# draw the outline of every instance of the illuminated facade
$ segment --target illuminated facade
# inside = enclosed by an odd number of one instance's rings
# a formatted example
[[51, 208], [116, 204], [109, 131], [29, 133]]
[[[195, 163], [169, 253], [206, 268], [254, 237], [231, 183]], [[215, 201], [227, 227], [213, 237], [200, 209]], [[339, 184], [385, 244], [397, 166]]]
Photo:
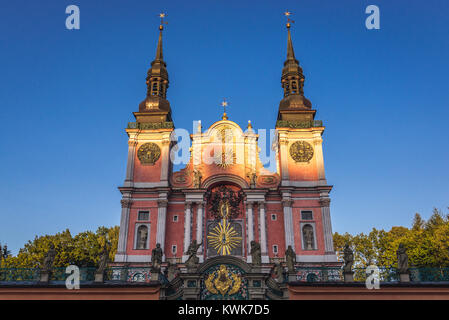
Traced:
[[315, 120], [315, 113], [309, 100], [304, 97], [304, 76], [294, 53], [290, 31], [290, 24], [287, 24], [288, 33], [287, 52], [281, 79], [284, 96], [280, 103], [276, 125], [277, 133], [274, 143], [277, 172], [269, 172], [260, 162], [258, 147], [258, 136], [250, 125], [244, 131], [224, 113], [222, 118], [205, 130], [199, 125], [195, 132], [191, 134], [190, 162], [181, 170], [174, 173], [170, 155], [176, 144], [169, 139], [174, 130], [171, 106], [167, 99], [169, 79], [162, 51], [162, 38], [163, 28], [161, 24], [155, 60], [151, 64], [147, 79], [147, 96], [134, 114], [136, 122], [129, 123], [126, 131], [129, 137], [126, 178], [123, 186], [119, 188], [123, 196], [121, 201], [122, 209], [119, 240], [115, 263], [142, 266], [151, 264], [152, 249], [159, 243], [163, 253], [163, 263], [172, 262], [182, 266], [188, 258], [187, 251], [194, 240], [199, 244], [197, 254], [200, 264], [216, 256], [233, 256], [249, 264], [253, 263], [252, 250], [260, 250], [262, 266], [270, 267], [274, 260], [283, 261], [288, 246], [295, 252], [297, 265], [337, 265], [337, 260], [333, 247], [329, 196], [332, 186], [328, 185], [325, 177], [322, 144], [323, 125], [321, 121]]

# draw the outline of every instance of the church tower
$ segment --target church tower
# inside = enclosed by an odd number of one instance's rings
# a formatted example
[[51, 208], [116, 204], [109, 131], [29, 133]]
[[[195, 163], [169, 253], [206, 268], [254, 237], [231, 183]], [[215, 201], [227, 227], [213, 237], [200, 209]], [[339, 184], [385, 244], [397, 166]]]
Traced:
[[161, 21], [155, 59], [151, 62], [151, 66], [147, 73], [146, 81], [147, 89], [146, 97], [139, 105], [139, 111], [133, 113], [137, 122], [129, 122], [126, 131], [129, 137], [128, 144], [128, 155], [126, 177], [123, 187], [118, 188], [122, 194], [121, 203], [122, 207], [119, 240], [116, 258], [116, 262], [150, 262], [151, 249], [158, 243], [164, 251], [165, 239], [165, 227], [169, 188], [169, 180], [172, 170], [172, 166], [169, 155], [172, 146], [170, 136], [174, 129], [171, 113], [170, 103], [167, 99], [167, 90], [169, 86], [168, 74], [163, 56], [162, 40], [163, 36], [163, 21]]
[[329, 207], [330, 203], [329, 193], [333, 187], [328, 185], [325, 178], [322, 145], [322, 135], [325, 129], [321, 121], [315, 119], [316, 110], [312, 110], [312, 104], [304, 95], [304, 74], [295, 56], [291, 36], [291, 25], [289, 20], [287, 24], [287, 58], [284, 63], [281, 79], [284, 96], [279, 105], [276, 127], [278, 140], [277, 149], [278, 172], [281, 178], [279, 190], [282, 197], [285, 239], [285, 247], [292, 246], [298, 255], [299, 261], [308, 262], [327, 262], [336, 261], [333, 245], [331, 224]]

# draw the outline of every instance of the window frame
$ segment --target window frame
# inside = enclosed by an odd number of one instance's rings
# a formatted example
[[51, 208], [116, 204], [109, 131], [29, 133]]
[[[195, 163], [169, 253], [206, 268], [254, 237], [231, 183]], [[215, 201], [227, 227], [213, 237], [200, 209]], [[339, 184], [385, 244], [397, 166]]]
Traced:
[[[133, 249], [136, 250], [149, 250], [150, 246], [150, 235], [151, 227], [150, 229], [151, 224], [149, 223], [137, 223], [135, 224], [134, 237], [134, 242]], [[147, 236], [146, 247], [147, 248], [143, 249], [138, 248], [137, 244], [138, 238], [138, 230], [140, 226], [146, 226], [148, 231]]]
[[[151, 214], [150, 210], [138, 210], [137, 215], [137, 221], [150, 221], [150, 214]], [[142, 213], [148, 213], [148, 218], [146, 219], [140, 219], [140, 214]]]

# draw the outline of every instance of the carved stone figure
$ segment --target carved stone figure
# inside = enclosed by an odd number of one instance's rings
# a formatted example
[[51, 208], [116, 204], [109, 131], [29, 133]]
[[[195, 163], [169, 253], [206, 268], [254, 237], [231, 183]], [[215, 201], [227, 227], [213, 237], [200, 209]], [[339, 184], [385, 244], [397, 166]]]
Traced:
[[137, 248], [140, 249], [145, 249], [147, 248], [148, 232], [148, 228], [145, 226], [140, 226], [138, 229], [138, 239]]
[[284, 279], [283, 273], [284, 271], [282, 266], [279, 260], [277, 258], [274, 263], [273, 273], [277, 282], [282, 283]]
[[172, 281], [176, 276], [178, 271], [176, 264], [175, 264], [168, 262], [168, 265], [166, 271], [167, 271], [166, 276], [168, 280], [168, 281]]
[[303, 237], [305, 246], [305, 250], [313, 250], [314, 248], [314, 240], [313, 227], [309, 225], [305, 225], [303, 228]]
[[345, 273], [349, 273], [352, 272], [352, 267], [354, 260], [353, 252], [351, 248], [350, 249], [349, 244], [345, 244], [344, 251], [344, 257], [343, 255], [344, 263], [343, 270]]
[[285, 252], [287, 267], [289, 273], [295, 272], [296, 254], [292, 248], [290, 244]]
[[50, 272], [54, 262], [56, 256], [56, 252], [55, 247], [53, 243], [50, 244], [50, 248], [47, 252], [44, 258], [43, 263], [43, 271]]
[[256, 187], [257, 175], [255, 172], [251, 172], [253, 173], [248, 174], [248, 176], [250, 180], [250, 186], [251, 188], [255, 188]]
[[202, 175], [201, 171], [197, 170], [194, 170], [193, 173], [194, 177], [193, 178], [193, 187], [195, 188], [199, 188], [201, 187], [201, 183]]
[[159, 243], [157, 243], [155, 248], [152, 251], [152, 258], [151, 256], [152, 263], [152, 267], [153, 271], [158, 272], [159, 272], [161, 267], [163, 254], [162, 250]]
[[408, 256], [406, 252], [406, 249], [402, 243], [400, 243], [397, 251], [398, 265], [398, 270], [400, 274], [403, 274], [408, 273], [409, 269], [408, 260]]
[[251, 240], [251, 248], [252, 264], [256, 266], [260, 266], [261, 264], [261, 249], [260, 244], [253, 240], [252, 242]]
[[100, 258], [99, 265], [96, 271], [96, 273], [104, 273], [105, 270], [107, 266], [109, 258], [109, 254], [106, 243], [103, 247], [102, 252]]
[[202, 243], [199, 244], [198, 245], [196, 240], [193, 240], [189, 246], [187, 251], [186, 254], [190, 256], [189, 257], [186, 262], [186, 266], [189, 268], [193, 268], [197, 266], [199, 263], [199, 259], [196, 255], [199, 248], [201, 247]]

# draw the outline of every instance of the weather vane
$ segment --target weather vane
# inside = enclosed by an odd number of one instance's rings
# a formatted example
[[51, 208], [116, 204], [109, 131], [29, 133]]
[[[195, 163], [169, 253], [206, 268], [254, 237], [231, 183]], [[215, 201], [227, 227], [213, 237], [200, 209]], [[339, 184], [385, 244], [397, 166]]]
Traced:
[[160, 12], [159, 17], [161, 20], [160, 28], [161, 30], [163, 29], [163, 25], [166, 24], [168, 24], [168, 22], [164, 21], [164, 19], [166, 16], [166, 14], [165, 13], [161, 13]]
[[223, 118], [223, 120], [227, 120], [228, 118], [226, 112], [226, 108], [228, 105], [228, 101], [227, 103], [226, 99], [225, 97], [221, 103], [221, 105], [224, 109]]
[[292, 12], [287, 11], [285, 12], [284, 13], [284, 14], [287, 18], [287, 28], [290, 28], [291, 24], [289, 23], [293, 23], [296, 21], [291, 20], [290, 17], [292, 14]]

